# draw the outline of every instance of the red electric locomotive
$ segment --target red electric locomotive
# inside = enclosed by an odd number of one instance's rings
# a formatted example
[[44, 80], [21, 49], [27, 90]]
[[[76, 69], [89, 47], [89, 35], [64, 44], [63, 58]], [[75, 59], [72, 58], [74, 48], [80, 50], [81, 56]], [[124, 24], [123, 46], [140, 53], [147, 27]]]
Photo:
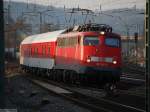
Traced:
[[103, 83], [119, 81], [121, 72], [121, 43], [120, 36], [114, 33], [112, 33], [112, 28], [106, 25], [90, 24], [86, 24], [88, 25], [80, 26], [76, 27], [70, 31], [66, 31], [66, 32], [58, 36], [56, 50], [56, 64], [55, 69], [60, 69], [67, 70], [74, 71], [78, 74], [80, 74], [84, 79], [84, 77], [93, 79], [94, 78], [98, 79], [98, 81]]
[[[120, 78], [121, 72], [121, 40], [119, 35], [114, 33], [112, 33], [112, 29], [110, 26], [103, 24], [84, 24], [86, 25], [77, 26], [73, 28], [70, 28], [66, 30], [52, 32], [33, 36], [29, 37], [23, 41], [20, 47], [21, 48], [21, 52], [20, 63], [21, 64], [23, 69], [28, 70], [37, 71], [42, 70], [46, 71], [46, 73], [53, 77], [57, 76], [57, 78], [62, 79], [65, 81], [74, 80], [78, 80], [82, 81], [82, 79], [95, 79], [103, 84], [110, 83], [118, 82]], [[54, 71], [59, 70], [59, 74], [55, 74], [50, 71]]]

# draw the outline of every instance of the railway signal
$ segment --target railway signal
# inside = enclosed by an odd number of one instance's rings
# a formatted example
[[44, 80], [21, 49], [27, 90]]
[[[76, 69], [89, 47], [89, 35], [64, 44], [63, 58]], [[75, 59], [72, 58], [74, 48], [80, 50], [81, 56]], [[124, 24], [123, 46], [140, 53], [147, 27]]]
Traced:
[[3, 16], [4, 18], [3, 7], [3, 1], [1, 1], [0, 4], [0, 109], [4, 108], [5, 104], [5, 100], [4, 85], [4, 20]]

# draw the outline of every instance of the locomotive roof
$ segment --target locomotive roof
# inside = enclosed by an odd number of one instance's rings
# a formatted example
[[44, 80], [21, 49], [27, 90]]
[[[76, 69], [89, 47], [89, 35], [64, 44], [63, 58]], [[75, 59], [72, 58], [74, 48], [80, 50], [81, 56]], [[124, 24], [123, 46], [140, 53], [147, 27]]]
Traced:
[[36, 43], [47, 42], [52, 41], [56, 41], [56, 40], [58, 36], [59, 35], [65, 31], [66, 30], [59, 30], [57, 31], [49, 32], [35, 35], [29, 36], [22, 41], [21, 44], [27, 44]]

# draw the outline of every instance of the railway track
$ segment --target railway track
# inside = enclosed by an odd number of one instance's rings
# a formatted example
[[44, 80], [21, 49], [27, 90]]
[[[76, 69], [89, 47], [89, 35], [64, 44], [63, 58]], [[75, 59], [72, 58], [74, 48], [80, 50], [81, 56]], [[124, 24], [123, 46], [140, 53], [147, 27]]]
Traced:
[[[131, 106], [124, 104], [118, 102], [103, 96], [100, 98], [93, 97], [89, 95], [84, 94], [78, 90], [72, 89], [75, 87], [71, 86], [69, 87], [61, 83], [54, 82], [46, 79], [41, 78], [29, 77], [28, 78], [29, 80], [35, 84], [36, 84], [49, 91], [55, 93], [55, 94], [67, 99], [71, 101], [72, 101], [77, 104], [93, 111], [100, 112], [146, 112], [145, 110], [138, 107], [132, 106]], [[80, 89], [82, 89], [81, 87]]]
[[134, 66], [130, 64], [131, 65], [127, 65], [123, 67], [123, 72], [133, 74], [141, 75], [145, 75], [145, 68], [143, 67], [138, 67], [134, 65]]
[[145, 74], [136, 74], [126, 73], [122, 73], [121, 78], [120, 77], [121, 81], [133, 84], [138, 85], [145, 84]]
[[143, 79], [135, 78], [123, 76], [121, 78], [122, 81], [125, 80], [131, 83], [138, 84], [144, 84], [145, 82], [145, 80]]

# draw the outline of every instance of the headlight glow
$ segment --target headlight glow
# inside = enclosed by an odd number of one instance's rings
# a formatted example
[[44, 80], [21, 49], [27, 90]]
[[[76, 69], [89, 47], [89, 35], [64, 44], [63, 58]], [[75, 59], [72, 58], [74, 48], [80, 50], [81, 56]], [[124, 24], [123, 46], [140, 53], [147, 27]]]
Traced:
[[88, 63], [91, 62], [91, 59], [88, 58], [87, 61]]
[[101, 31], [100, 34], [103, 35], [106, 33], [103, 31]]
[[113, 64], [117, 64], [117, 61], [113, 61]]

